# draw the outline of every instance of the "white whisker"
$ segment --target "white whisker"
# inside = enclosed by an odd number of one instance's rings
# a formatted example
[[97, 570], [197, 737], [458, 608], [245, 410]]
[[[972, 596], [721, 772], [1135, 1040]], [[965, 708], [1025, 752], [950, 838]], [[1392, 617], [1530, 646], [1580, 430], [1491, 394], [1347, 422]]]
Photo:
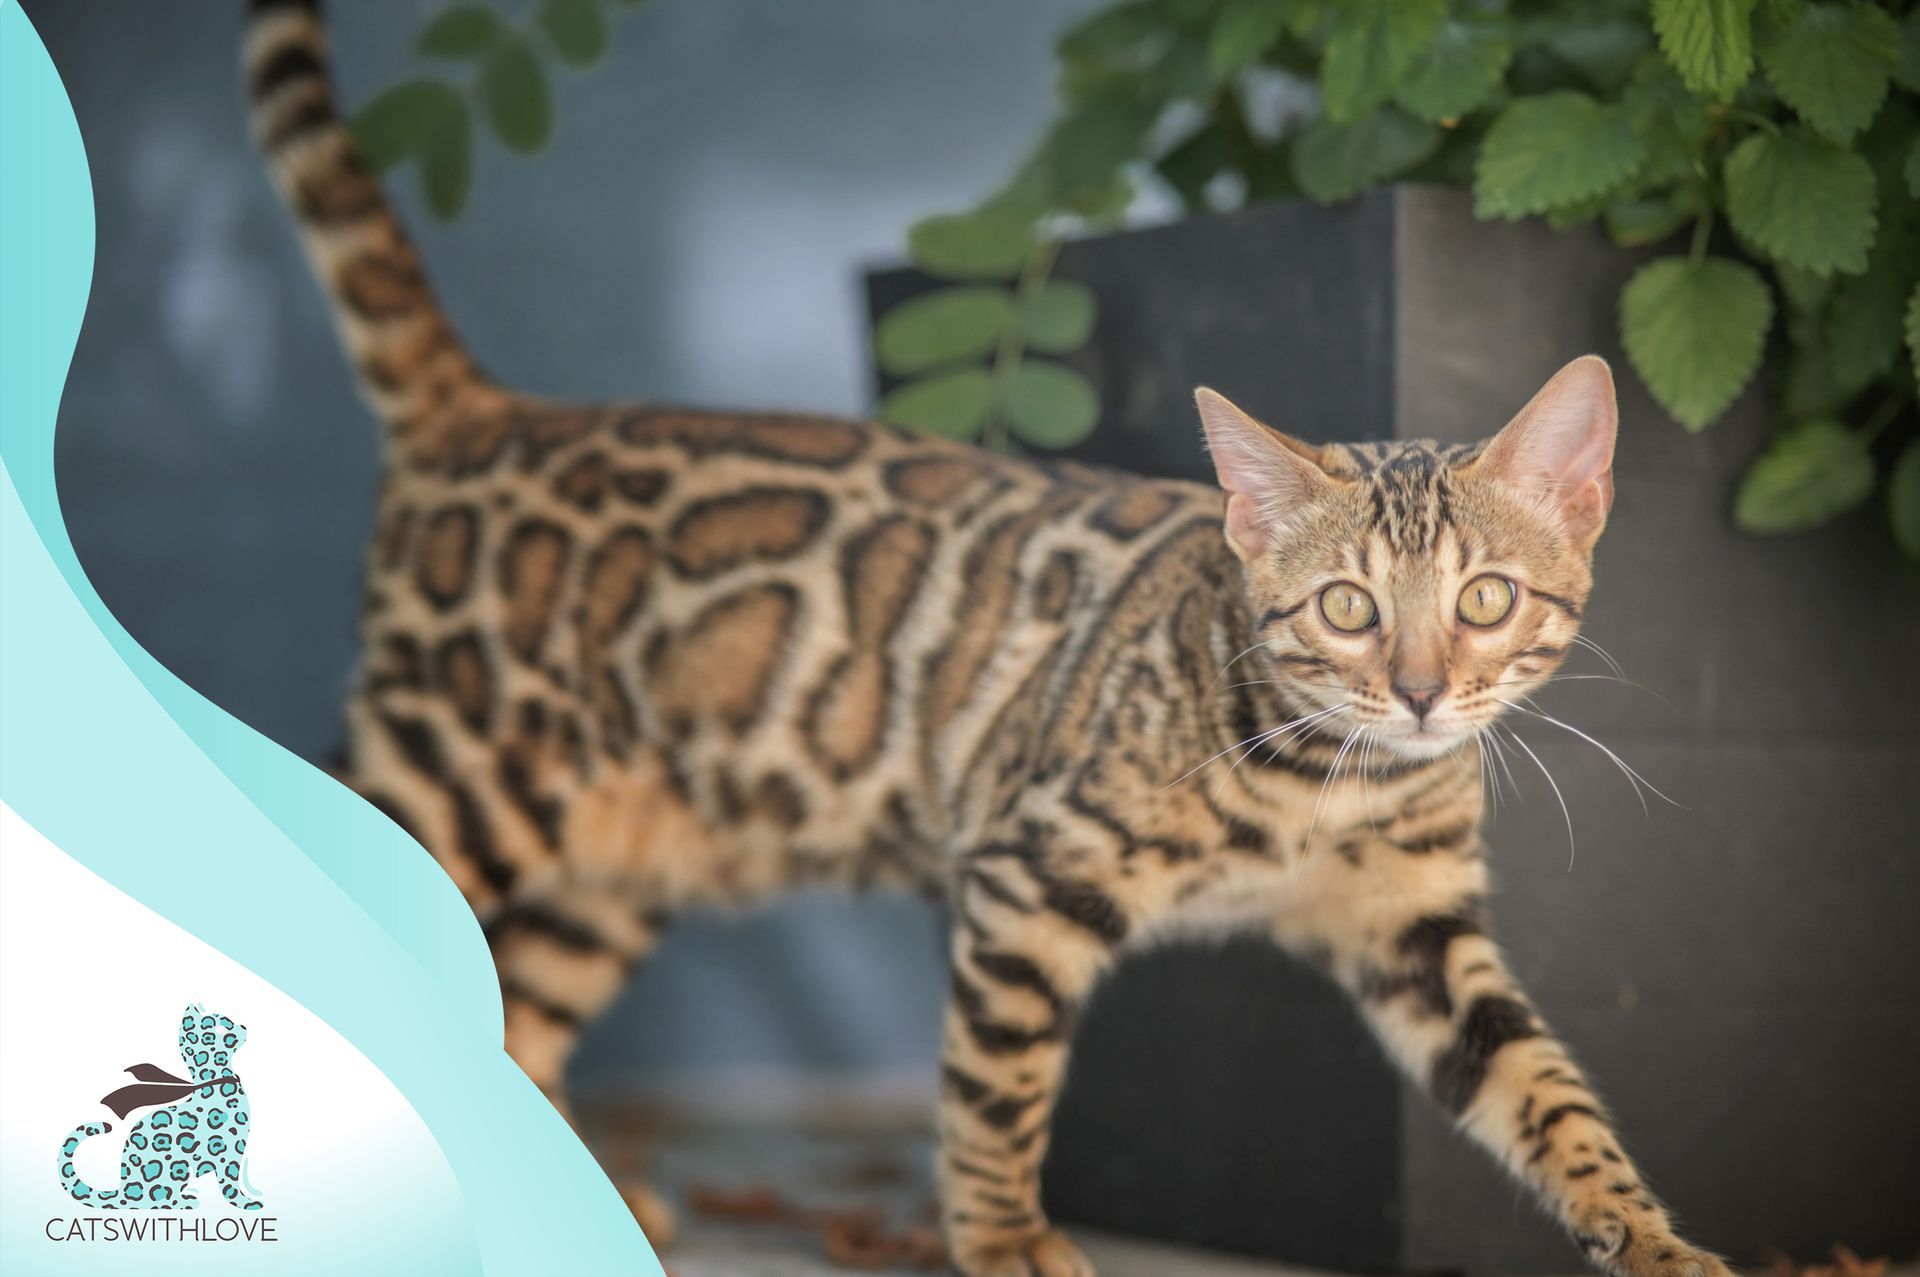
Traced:
[[1476, 753], [1483, 786], [1488, 792], [1491, 804], [1497, 810], [1502, 804], [1502, 796], [1497, 773], [1493, 768], [1489, 756], [1490, 752], [1484, 739]]
[[1640, 790], [1641, 785], [1675, 807], [1685, 808], [1658, 789], [1622, 760], [1615, 751], [1583, 731], [1537, 709], [1502, 700], [1502, 704], [1533, 716], [1568, 731], [1600, 749], [1629, 780], [1634, 786], [1634, 791], [1643, 808], [1643, 814], [1648, 812], [1646, 801]]
[[1557, 784], [1536, 753], [1509, 727], [1508, 734], [1516, 744], [1520, 746], [1536, 764], [1546, 778], [1562, 808], [1569, 835], [1569, 872], [1573, 867], [1575, 852], [1575, 842], [1570, 812]]
[[1623, 669], [1614, 657], [1598, 643], [1581, 634], [1574, 634], [1573, 642], [1589, 649], [1601, 658], [1621, 681], [1627, 681]]
[[1500, 768], [1505, 774], [1507, 783], [1517, 800], [1524, 805], [1524, 797], [1511, 771], [1505, 747], [1498, 737], [1499, 724], [1491, 724], [1494, 734], [1487, 736], [1495, 748]]
[[1252, 742], [1233, 763], [1213, 793], [1213, 799], [1218, 800], [1233, 774], [1255, 749], [1271, 742], [1271, 748], [1302, 739], [1313, 730], [1314, 723], [1332, 713], [1342, 712], [1351, 707], [1344, 705], [1300, 721], [1278, 730], [1290, 732], [1286, 738], [1276, 741], [1270, 736]]
[[1377, 833], [1378, 825], [1373, 806], [1372, 782], [1377, 776], [1373, 763], [1374, 751], [1379, 742], [1379, 737], [1375, 729], [1369, 726], [1362, 726], [1363, 750], [1359, 766], [1363, 788], [1363, 797], [1370, 827]]
[[1220, 681], [1232, 667], [1236, 663], [1250, 653], [1263, 646], [1263, 641], [1257, 641], [1238, 653], [1224, 665], [1216, 676], [1214, 687], [1218, 687]]
[[1660, 692], [1635, 681], [1607, 674], [1556, 674], [1543, 679], [1522, 679], [1504, 680], [1488, 684], [1489, 689], [1511, 686], [1538, 686], [1553, 682], [1590, 680], [1609, 681], [1641, 691], [1653, 696], [1671, 707], [1671, 701]]
[[1209, 764], [1243, 746], [1255, 745], [1284, 731], [1313, 721], [1339, 711], [1346, 706], [1336, 706], [1265, 731], [1233, 744], [1213, 755], [1161, 787], [1161, 792], [1185, 780]]
[[1356, 727], [1348, 732], [1335, 756], [1318, 797], [1311, 822], [1302, 846], [1303, 852], [1310, 847], [1327, 794], [1349, 749], [1356, 737], [1364, 728]]

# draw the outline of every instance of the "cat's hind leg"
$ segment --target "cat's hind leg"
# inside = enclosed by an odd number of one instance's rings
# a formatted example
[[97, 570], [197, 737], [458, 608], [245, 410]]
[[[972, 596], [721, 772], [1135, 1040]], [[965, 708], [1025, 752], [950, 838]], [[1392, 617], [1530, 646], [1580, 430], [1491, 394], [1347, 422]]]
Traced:
[[[620, 893], [589, 887], [569, 887], [506, 906], [485, 928], [500, 978], [505, 1015], [505, 1048], [519, 1066], [578, 1131], [565, 1091], [565, 1067], [582, 1033], [625, 986], [637, 964], [654, 948], [667, 921], [665, 912], [648, 909]], [[675, 1234], [672, 1208], [648, 1184], [627, 1180], [618, 1187], [653, 1246], [664, 1249]]]

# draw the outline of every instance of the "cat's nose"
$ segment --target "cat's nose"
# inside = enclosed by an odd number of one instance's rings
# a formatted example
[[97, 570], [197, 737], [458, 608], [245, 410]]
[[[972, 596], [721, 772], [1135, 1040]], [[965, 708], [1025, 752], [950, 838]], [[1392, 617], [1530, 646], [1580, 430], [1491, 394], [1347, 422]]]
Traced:
[[1445, 687], [1439, 683], [1429, 683], [1410, 685], [1395, 682], [1392, 687], [1394, 694], [1409, 707], [1417, 719], [1423, 722], [1443, 692]]

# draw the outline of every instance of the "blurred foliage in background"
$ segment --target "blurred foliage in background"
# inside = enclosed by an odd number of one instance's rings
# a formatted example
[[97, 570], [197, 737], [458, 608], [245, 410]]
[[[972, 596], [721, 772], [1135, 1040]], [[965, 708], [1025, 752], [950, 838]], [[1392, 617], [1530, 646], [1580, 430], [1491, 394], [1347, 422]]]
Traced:
[[1002, 418], [1022, 442], [1057, 447], [1091, 430], [1099, 405], [1083, 381], [1074, 386], [1071, 429], [1026, 431], [1018, 387], [1031, 380], [1020, 342], [1056, 354], [1093, 322], [1092, 307], [1075, 301], [1072, 329], [1049, 330], [1033, 304], [1058, 293], [1044, 280], [1045, 243], [1084, 224], [1114, 221], [1144, 184], [1169, 189], [1189, 211], [1300, 197], [1333, 204], [1395, 179], [1469, 186], [1480, 218], [1543, 218], [1561, 230], [1596, 224], [1623, 249], [1674, 243], [1635, 272], [1618, 298], [1622, 343], [1635, 370], [1676, 421], [1691, 432], [1709, 428], [1755, 376], [1773, 339], [1768, 390], [1776, 431], [1739, 486], [1733, 518], [1753, 533], [1804, 530], [1869, 501], [1883, 484], [1894, 534], [1906, 554], [1920, 561], [1920, 443], [1912, 438], [1920, 344], [1920, 10], [1830, 0], [1125, 0], [1077, 23], [1059, 42], [1061, 113], [1008, 186], [973, 210], [917, 225], [908, 246], [924, 272], [965, 283], [906, 302], [880, 322], [877, 353], [887, 373], [915, 376], [882, 404], [887, 418], [995, 444]]
[[[1155, 186], [1194, 212], [1293, 197], [1334, 204], [1396, 179], [1468, 186], [1480, 218], [1543, 218], [1562, 231], [1596, 224], [1623, 249], [1672, 244], [1633, 273], [1618, 301], [1622, 346], [1653, 395], [1686, 430], [1706, 430], [1758, 374], [1767, 350], [1774, 434], [1739, 485], [1732, 516], [1753, 533], [1809, 529], [1883, 494], [1896, 541], [1920, 562], [1920, 441], [1913, 438], [1920, 345], [1920, 6], [1852, 0], [1122, 0], [1077, 23], [1058, 41], [1060, 114], [1004, 187], [970, 210], [926, 219], [909, 232], [911, 260], [944, 285], [894, 307], [875, 328], [876, 359], [897, 385], [879, 408], [885, 419], [1002, 449], [1071, 447], [1094, 429], [1101, 411], [1095, 388], [1056, 358], [1084, 347], [1096, 327], [1096, 301], [1084, 286], [1050, 277], [1056, 245], [1068, 236], [1117, 226], [1143, 189]], [[642, 0], [538, 0], [507, 11], [476, 2], [439, 9], [418, 36], [417, 53], [462, 72], [409, 79], [376, 96], [353, 125], [376, 167], [415, 164], [427, 206], [443, 219], [458, 215], [470, 190], [476, 116], [508, 150], [534, 152], [552, 132], [551, 65], [590, 66], [605, 53], [613, 10]]]
[[528, 155], [541, 149], [552, 135], [553, 113], [550, 68], [556, 62], [579, 70], [593, 66], [608, 50], [611, 8], [638, 8], [642, 0], [538, 0], [511, 13], [480, 3], [455, 3], [436, 11], [415, 39], [417, 55], [457, 70], [458, 78], [428, 74], [404, 80], [377, 95], [355, 115], [351, 126], [369, 163], [382, 172], [406, 164], [415, 165], [424, 202], [435, 216], [450, 221], [463, 210], [471, 190], [476, 116], [509, 151]]

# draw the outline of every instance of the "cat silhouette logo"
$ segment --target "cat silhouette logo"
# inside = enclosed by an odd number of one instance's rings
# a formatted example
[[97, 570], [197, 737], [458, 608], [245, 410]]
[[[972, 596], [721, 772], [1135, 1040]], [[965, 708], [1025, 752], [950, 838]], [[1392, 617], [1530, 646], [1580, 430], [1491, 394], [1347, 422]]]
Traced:
[[111, 1131], [110, 1121], [82, 1123], [63, 1141], [57, 1162], [61, 1191], [96, 1210], [193, 1210], [200, 1202], [190, 1188], [204, 1176], [214, 1176], [223, 1196], [241, 1210], [258, 1211], [265, 1205], [247, 1183], [247, 1150], [251, 1128], [250, 1103], [240, 1078], [231, 1067], [232, 1057], [246, 1040], [247, 1028], [225, 1015], [209, 1013], [196, 1003], [186, 1007], [179, 1024], [178, 1045], [187, 1076], [181, 1078], [154, 1064], [137, 1064], [123, 1070], [136, 1080], [104, 1096], [101, 1102], [123, 1120], [136, 1109], [151, 1108], [127, 1133], [117, 1188], [95, 1188], [78, 1177], [73, 1158], [83, 1139]]

